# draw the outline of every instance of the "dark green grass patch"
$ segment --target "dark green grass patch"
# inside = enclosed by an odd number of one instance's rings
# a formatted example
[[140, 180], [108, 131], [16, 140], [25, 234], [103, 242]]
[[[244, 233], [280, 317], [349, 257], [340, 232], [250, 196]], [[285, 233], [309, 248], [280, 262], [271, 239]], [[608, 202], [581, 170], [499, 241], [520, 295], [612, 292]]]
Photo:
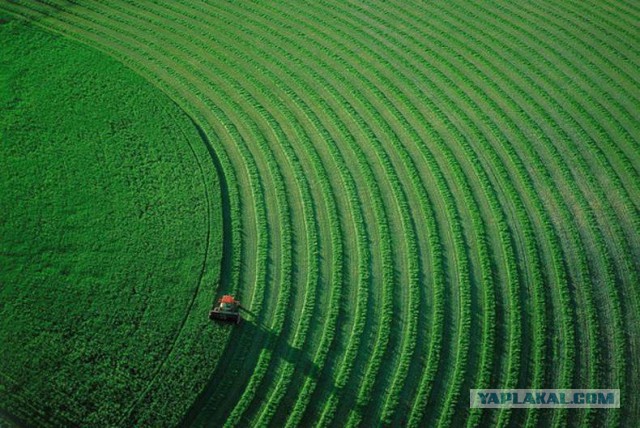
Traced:
[[123, 421], [142, 422], [152, 417], [138, 408], [153, 409], [154, 420], [169, 424], [188, 407], [217, 361], [226, 341], [227, 331], [207, 323], [207, 313], [216, 292], [221, 250], [221, 217], [218, 181], [204, 146], [188, 117], [158, 90], [111, 58], [78, 44], [4, 17], [0, 26], [0, 320], [0, 409], [20, 421], [35, 425], [49, 424], [112, 425]]

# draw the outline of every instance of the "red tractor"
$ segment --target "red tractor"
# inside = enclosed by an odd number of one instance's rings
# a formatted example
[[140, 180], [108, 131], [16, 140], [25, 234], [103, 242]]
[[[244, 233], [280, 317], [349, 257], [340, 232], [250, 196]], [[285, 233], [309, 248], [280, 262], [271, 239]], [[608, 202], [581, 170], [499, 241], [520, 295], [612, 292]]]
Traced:
[[210, 311], [209, 318], [213, 320], [229, 321], [234, 322], [238, 325], [241, 321], [240, 308], [240, 302], [234, 299], [233, 295], [225, 295], [219, 299], [218, 304]]

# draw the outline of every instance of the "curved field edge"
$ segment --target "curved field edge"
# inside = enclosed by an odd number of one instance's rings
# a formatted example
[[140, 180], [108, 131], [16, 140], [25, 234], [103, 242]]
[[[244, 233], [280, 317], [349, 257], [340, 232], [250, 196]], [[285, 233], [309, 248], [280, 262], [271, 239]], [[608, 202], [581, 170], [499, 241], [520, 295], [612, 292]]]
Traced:
[[7, 41], [2, 48], [2, 196], [1, 271], [2, 317], [2, 364], [0, 368], [0, 406], [11, 421], [40, 426], [112, 424], [139, 418], [138, 410], [141, 406], [169, 424], [175, 424], [195, 398], [223, 350], [229, 333], [222, 327], [212, 327], [205, 317], [219, 285], [223, 241], [221, 191], [217, 172], [210, 153], [190, 119], [177, 105], [139, 76], [105, 54], [2, 13], [0, 29]]

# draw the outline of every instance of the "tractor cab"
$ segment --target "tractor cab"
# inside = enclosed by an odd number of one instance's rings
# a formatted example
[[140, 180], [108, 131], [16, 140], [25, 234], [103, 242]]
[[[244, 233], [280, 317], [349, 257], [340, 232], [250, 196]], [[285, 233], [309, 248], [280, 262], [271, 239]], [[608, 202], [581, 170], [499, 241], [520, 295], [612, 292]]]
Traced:
[[210, 311], [209, 318], [213, 320], [230, 321], [239, 324], [241, 320], [240, 311], [240, 302], [236, 300], [232, 295], [225, 295], [219, 299], [218, 304]]

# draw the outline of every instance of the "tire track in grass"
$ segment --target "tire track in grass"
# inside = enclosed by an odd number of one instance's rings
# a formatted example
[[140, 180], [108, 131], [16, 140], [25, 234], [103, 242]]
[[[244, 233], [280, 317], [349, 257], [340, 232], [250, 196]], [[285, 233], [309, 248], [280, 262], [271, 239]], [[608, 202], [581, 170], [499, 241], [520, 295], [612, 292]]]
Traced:
[[[172, 341], [167, 353], [167, 356], [158, 367], [149, 384], [125, 412], [125, 416], [117, 424], [122, 425], [125, 419], [129, 417], [135, 407], [137, 407], [149, 393], [153, 384], [167, 364], [169, 357], [173, 351], [192, 311], [196, 298], [202, 287], [203, 278], [205, 274], [211, 241], [211, 216], [212, 211], [211, 207], [212, 203], [208, 188], [204, 170], [201, 159], [198, 156], [184, 129], [180, 128], [184, 137], [188, 142], [190, 150], [196, 160], [203, 184], [206, 203], [207, 208], [206, 213], [206, 242], [202, 267], [198, 277], [196, 288], [189, 303], [185, 314], [179, 325], [178, 332]], [[174, 121], [176, 117], [172, 117]]]

